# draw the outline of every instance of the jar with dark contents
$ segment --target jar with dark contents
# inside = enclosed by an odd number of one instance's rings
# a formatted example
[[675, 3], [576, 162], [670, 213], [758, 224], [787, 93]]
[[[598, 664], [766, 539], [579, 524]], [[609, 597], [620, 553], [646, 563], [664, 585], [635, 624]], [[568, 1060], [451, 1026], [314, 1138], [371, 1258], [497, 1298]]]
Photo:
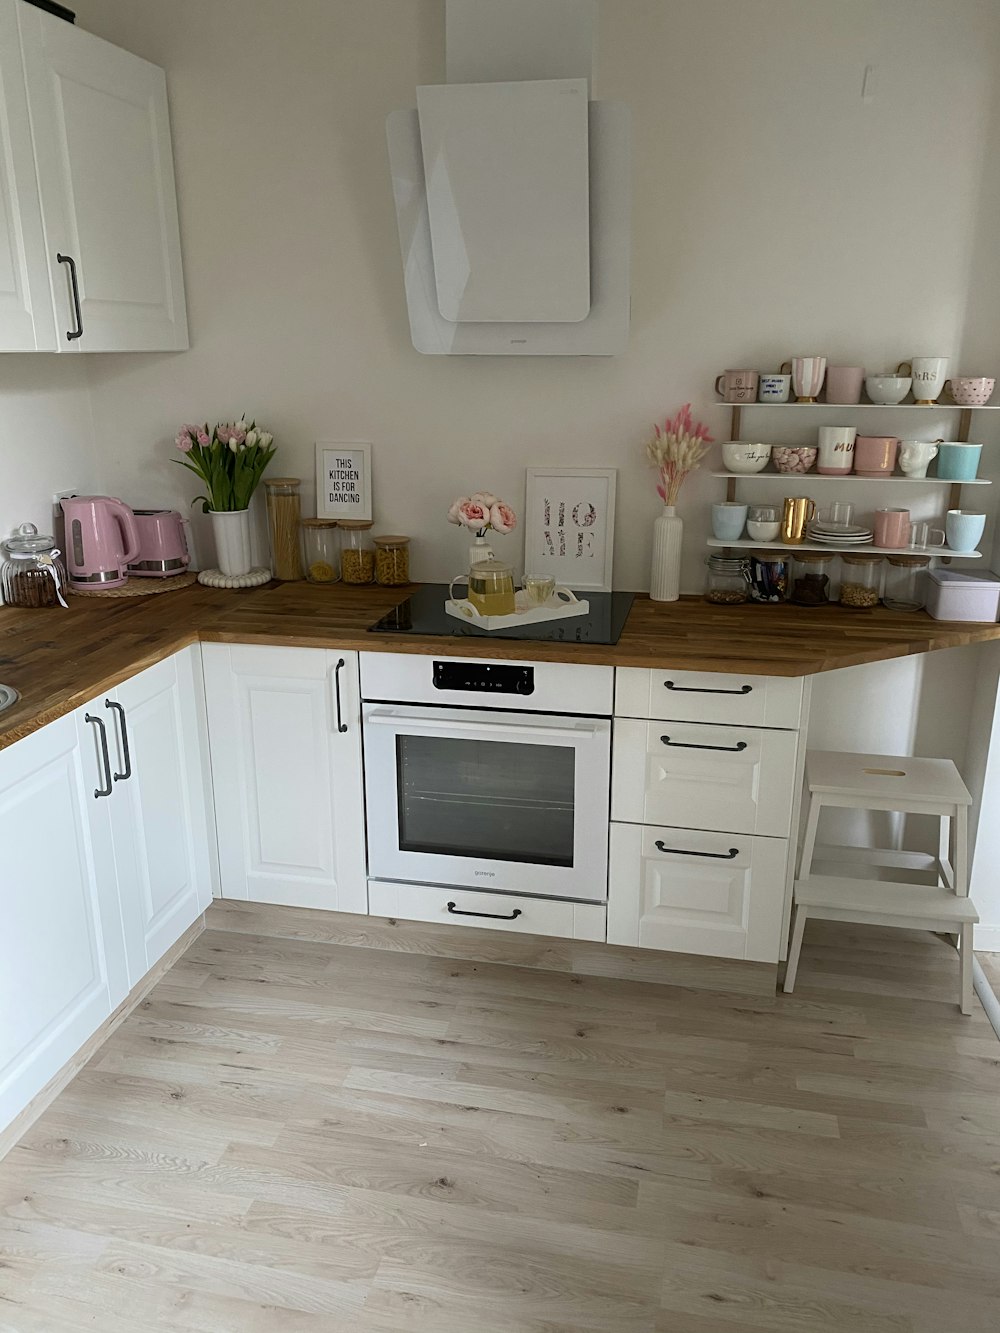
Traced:
[[26, 608], [68, 607], [62, 592], [66, 582], [66, 573], [53, 537], [40, 534], [34, 524], [26, 523], [19, 526], [10, 537], [0, 542], [0, 584], [3, 600], [8, 605]]
[[717, 605], [737, 605], [746, 603], [749, 599], [748, 570], [749, 561], [744, 557], [729, 557], [717, 552], [707, 558], [708, 575], [705, 596], [707, 602]]
[[793, 584], [791, 598], [793, 604], [801, 606], [815, 606], [828, 605], [831, 600], [831, 592], [832, 584], [831, 575], [835, 558], [833, 554], [802, 552], [796, 554], [793, 559]]
[[791, 585], [790, 574], [790, 561], [784, 556], [773, 555], [765, 551], [751, 553], [749, 564], [750, 600], [756, 603], [767, 604], [783, 603], [788, 600]]

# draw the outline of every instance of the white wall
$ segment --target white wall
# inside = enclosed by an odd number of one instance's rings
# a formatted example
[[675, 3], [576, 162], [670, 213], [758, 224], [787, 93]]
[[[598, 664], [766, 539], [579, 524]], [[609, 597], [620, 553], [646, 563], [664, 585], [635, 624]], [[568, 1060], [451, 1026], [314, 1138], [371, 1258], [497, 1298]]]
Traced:
[[[486, 485], [520, 505], [526, 465], [616, 465], [620, 470], [616, 584], [645, 588], [655, 497], [640, 449], [652, 419], [689, 399], [723, 439], [728, 415], [712, 402], [711, 381], [727, 365], [773, 366], [798, 351], [881, 368], [913, 353], [960, 355], [970, 292], [991, 84], [1000, 48], [1000, 8], [982, 0], [603, 0], [596, 95], [625, 99], [633, 109], [635, 145], [634, 331], [628, 355], [615, 360], [424, 359], [410, 347], [384, 139], [385, 113], [414, 103], [415, 84], [443, 78], [443, 2], [433, 0], [78, 0], [79, 22], [168, 68], [193, 350], [185, 355], [91, 358], [96, 424], [108, 484], [133, 502], [185, 502], [193, 493], [186, 474], [168, 462], [179, 421], [253, 412], [275, 432], [282, 449], [275, 466], [311, 481], [316, 438], [371, 438], [378, 526], [413, 534], [415, 575], [443, 580], [464, 564], [464, 541], [443, 519], [453, 494]], [[722, 484], [698, 475], [681, 500], [688, 524], [684, 584], [701, 588], [707, 508]], [[866, 64], [876, 65], [877, 96], [863, 104], [860, 84]], [[796, 415], [783, 432], [806, 439], [818, 420]], [[757, 417], [754, 429], [778, 439], [781, 423]], [[926, 420], [929, 436], [950, 433], [950, 422]], [[936, 512], [944, 496], [927, 493], [920, 513]], [[499, 545], [518, 562], [518, 538]]]
[[7, 535], [18, 524], [31, 521], [43, 532], [52, 533], [52, 496], [56, 492], [75, 488], [83, 493], [99, 489], [100, 471], [95, 452], [90, 395], [84, 358], [19, 354], [0, 357], [0, 535]]

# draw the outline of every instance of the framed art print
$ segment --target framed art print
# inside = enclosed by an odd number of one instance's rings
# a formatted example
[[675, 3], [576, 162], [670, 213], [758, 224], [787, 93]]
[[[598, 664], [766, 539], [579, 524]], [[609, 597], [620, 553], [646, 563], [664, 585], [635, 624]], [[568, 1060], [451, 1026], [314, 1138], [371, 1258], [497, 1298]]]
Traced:
[[561, 468], [531, 468], [526, 472], [525, 545], [524, 567], [526, 575], [556, 578], [556, 583], [575, 591], [611, 592], [612, 586], [613, 546], [617, 473], [615, 469]]
[[369, 442], [354, 441], [350, 442], [320, 442], [316, 444], [317, 483], [316, 488], [316, 515], [321, 518], [372, 520], [371, 446]]

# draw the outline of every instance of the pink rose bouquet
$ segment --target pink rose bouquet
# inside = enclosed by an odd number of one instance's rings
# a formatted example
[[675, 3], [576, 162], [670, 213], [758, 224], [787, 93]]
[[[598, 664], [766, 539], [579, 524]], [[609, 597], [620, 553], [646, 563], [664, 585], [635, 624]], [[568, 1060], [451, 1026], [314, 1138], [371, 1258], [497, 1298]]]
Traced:
[[473, 495], [457, 498], [448, 510], [448, 521], [453, 524], [465, 526], [482, 538], [491, 529], [503, 535], [512, 532], [517, 524], [516, 514], [512, 508], [492, 493], [480, 490]]
[[647, 442], [646, 451], [649, 462], [659, 473], [657, 492], [666, 505], [672, 506], [676, 504], [680, 489], [689, 472], [698, 468], [712, 440], [706, 427], [692, 418], [690, 404], [685, 404], [673, 418], [668, 418], [662, 426], [654, 423], [654, 436]]
[[184, 456], [176, 461], [190, 470], [204, 483], [208, 494], [196, 497], [195, 503], [201, 502], [204, 512], [232, 512], [246, 509], [275, 451], [272, 434], [257, 428], [255, 421], [247, 422], [245, 417], [235, 423], [218, 423], [211, 431], [208, 425], [184, 425], [175, 438], [176, 447]]

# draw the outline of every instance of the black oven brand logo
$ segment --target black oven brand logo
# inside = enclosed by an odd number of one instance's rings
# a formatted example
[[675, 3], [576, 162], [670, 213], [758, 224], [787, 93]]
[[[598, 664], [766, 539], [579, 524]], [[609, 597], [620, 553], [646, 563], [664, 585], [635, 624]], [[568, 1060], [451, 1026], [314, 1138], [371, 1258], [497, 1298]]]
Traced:
[[496, 878], [496, 874], [495, 872], [483, 870], [477, 870], [473, 873], [478, 877]]

